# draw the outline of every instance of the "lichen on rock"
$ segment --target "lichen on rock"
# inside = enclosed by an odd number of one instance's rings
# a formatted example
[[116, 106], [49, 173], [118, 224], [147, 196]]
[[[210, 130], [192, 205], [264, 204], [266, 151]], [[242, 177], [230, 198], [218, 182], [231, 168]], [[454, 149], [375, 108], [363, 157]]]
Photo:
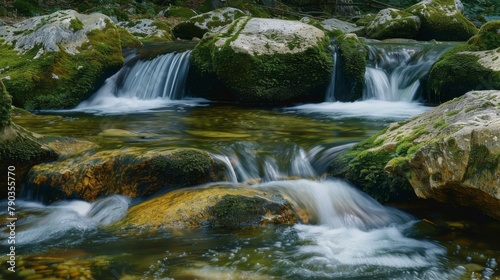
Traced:
[[224, 178], [224, 168], [222, 164], [212, 158], [208, 153], [194, 149], [180, 148], [175, 150], [159, 151], [154, 151], [137, 148], [126, 148], [128, 149], [95, 151], [94, 149], [81, 151], [81, 153], [71, 155], [55, 162], [37, 165], [32, 168], [27, 176], [26, 185], [26, 191], [43, 201], [50, 202], [66, 199], [83, 199], [87, 201], [93, 201], [102, 196], [113, 194], [119, 194], [131, 197], [144, 197], [152, 195], [161, 189], [170, 189], [221, 180]]
[[404, 38], [413, 39], [417, 37], [421, 25], [420, 18], [407, 12], [389, 8], [380, 11], [371, 22], [366, 27], [367, 38], [379, 39], [396, 38]]
[[333, 175], [345, 177], [358, 185], [375, 198], [385, 197], [392, 192], [395, 195], [406, 193], [410, 185], [417, 197], [434, 199], [438, 201], [455, 205], [475, 208], [495, 218], [500, 220], [500, 141], [500, 91], [474, 91], [404, 122], [394, 123], [378, 134], [358, 144], [334, 161], [331, 167]]

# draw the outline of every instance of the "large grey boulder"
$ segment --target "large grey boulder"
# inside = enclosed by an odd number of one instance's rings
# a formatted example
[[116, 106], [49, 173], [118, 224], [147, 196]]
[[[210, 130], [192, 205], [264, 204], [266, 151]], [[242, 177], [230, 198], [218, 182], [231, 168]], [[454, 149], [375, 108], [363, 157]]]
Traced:
[[206, 36], [194, 49], [191, 56], [191, 85], [197, 83], [198, 87], [190, 88], [193, 95], [214, 99], [220, 99], [220, 91], [212, 89], [217, 87], [217, 82], [229, 92], [228, 99], [244, 103], [260, 104], [265, 103], [286, 103], [299, 100], [324, 99], [324, 90], [329, 82], [333, 65], [332, 56], [329, 49], [329, 38], [322, 30], [302, 22], [272, 19], [242, 17], [219, 31]]
[[406, 193], [409, 187], [418, 197], [432, 199], [457, 206], [475, 208], [495, 218], [500, 220], [500, 140], [500, 91], [474, 91], [404, 122], [394, 123], [378, 134], [356, 145], [334, 161], [331, 167], [333, 175], [345, 177], [357, 184], [364, 187], [367, 192], [380, 199], [392, 195]]

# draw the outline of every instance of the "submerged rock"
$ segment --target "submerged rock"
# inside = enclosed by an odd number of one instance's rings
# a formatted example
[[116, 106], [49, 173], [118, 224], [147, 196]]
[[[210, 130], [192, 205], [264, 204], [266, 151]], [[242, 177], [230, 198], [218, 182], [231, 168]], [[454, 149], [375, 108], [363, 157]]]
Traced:
[[293, 223], [295, 219], [289, 204], [279, 195], [269, 193], [249, 187], [210, 186], [191, 189], [176, 190], [155, 198], [148, 200], [130, 208], [126, 217], [112, 227], [118, 228], [131, 227], [165, 227], [186, 228], [209, 227], [255, 227], [270, 224]]
[[411, 186], [417, 197], [432, 199], [457, 206], [465, 206], [475, 208], [495, 218], [500, 220], [500, 140], [500, 91], [476, 91], [468, 93], [464, 96], [442, 105], [408, 121], [391, 124], [387, 129], [355, 146], [343, 155], [335, 160], [331, 167], [333, 175], [345, 177], [359, 186], [363, 186], [365, 191], [377, 198], [383, 198], [401, 193]]
[[32, 168], [27, 176], [25, 192], [34, 197], [46, 202], [75, 198], [93, 201], [102, 196], [113, 194], [119, 194], [131, 197], [143, 197], [151, 195], [163, 188], [175, 188], [222, 180], [224, 169], [223, 165], [212, 158], [208, 153], [193, 149], [186, 149], [180, 148], [175, 150], [161, 151], [148, 151], [138, 148], [119, 149], [96, 152], [89, 150], [77, 155], [71, 156], [56, 162], [37, 165]]
[[433, 66], [430, 71], [428, 84], [429, 90], [428, 100], [435, 102], [444, 102], [462, 95], [471, 90], [496, 90], [500, 89], [500, 38], [499, 34], [500, 26], [500, 21], [492, 21], [483, 25], [477, 35], [472, 37], [467, 43], [453, 48], [446, 52]]
[[[205, 36], [192, 52], [190, 74], [190, 91], [194, 95], [211, 99], [227, 99], [250, 104], [287, 103], [300, 100], [305, 101], [320, 100], [324, 98], [324, 91], [329, 82], [333, 65], [332, 56], [328, 48], [329, 44], [329, 39], [323, 31], [310, 25], [296, 21], [242, 17], [218, 32]], [[221, 97], [221, 92], [230, 91], [226, 96]]]
[[414, 39], [418, 35], [421, 25], [420, 18], [407, 12], [389, 8], [380, 11], [366, 28], [367, 37], [375, 39], [402, 38]]
[[14, 105], [28, 109], [47, 109], [70, 108], [75, 106], [89, 95], [100, 82], [101, 84], [108, 75], [122, 67], [124, 60], [122, 55], [121, 32], [106, 15], [96, 13], [89, 15], [80, 14], [72, 10], [63, 10], [49, 15], [33, 17], [10, 26], [0, 26], [0, 64], [2, 68], [0, 72], [0, 78], [4, 78], [4, 82], [12, 93]]
[[421, 21], [421, 26], [419, 34], [417, 38], [419, 40], [432, 40], [432, 39], [440, 41], [465, 41], [477, 33], [477, 29], [471, 21], [464, 17], [462, 13], [463, 5], [459, 0], [424, 0], [406, 9], [406, 11], [419, 17]]

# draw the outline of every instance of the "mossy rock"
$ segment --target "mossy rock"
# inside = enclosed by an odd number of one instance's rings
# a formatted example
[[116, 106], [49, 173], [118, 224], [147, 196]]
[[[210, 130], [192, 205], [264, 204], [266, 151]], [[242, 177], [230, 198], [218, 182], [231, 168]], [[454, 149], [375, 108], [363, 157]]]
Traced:
[[366, 58], [368, 53], [365, 45], [356, 35], [351, 33], [351, 34], [342, 35], [336, 38], [335, 43], [338, 47], [339, 51], [339, 56], [337, 56], [340, 62], [336, 64], [340, 69], [340, 73], [341, 80], [336, 85], [338, 90], [336, 90], [336, 100], [346, 102], [350, 102], [358, 100], [362, 98], [364, 83], [364, 79], [367, 62]]
[[228, 186], [211, 186], [176, 190], [148, 200], [130, 208], [125, 218], [110, 227], [115, 229], [132, 228], [156, 228], [160, 227], [191, 228], [207, 227], [220, 228], [234, 228], [257, 227], [269, 224], [290, 224], [296, 221], [290, 205], [281, 196], [252, 188], [241, 186], [232, 187]]
[[477, 33], [477, 29], [471, 21], [464, 17], [458, 6], [459, 1], [451, 0], [424, 0], [404, 10], [419, 17], [421, 21], [421, 26], [419, 34], [417, 38], [419, 40], [432, 40], [432, 39], [440, 41], [466, 41]]
[[[6, 172], [11, 170], [16, 183], [16, 191], [20, 191], [21, 186], [25, 183], [25, 176], [31, 167], [39, 163], [53, 161], [58, 158], [58, 154], [53, 150], [45, 145], [33, 136], [33, 134], [25, 129], [13, 123], [0, 126], [0, 168]], [[0, 198], [6, 198], [8, 192], [2, 192]]]
[[477, 35], [474, 36], [468, 40], [468, 44], [477, 47], [479, 51], [490, 50], [500, 48], [500, 20], [495, 20], [497, 21], [492, 21], [488, 22], [481, 27]]
[[495, 46], [495, 44], [486, 44], [481, 38], [489, 37], [482, 34], [476, 36], [467, 44], [462, 44], [451, 49], [441, 56], [432, 67], [429, 73], [428, 86], [428, 100], [432, 102], [440, 103], [448, 101], [460, 96], [471, 90], [483, 90], [500, 89], [500, 45], [497, 49], [487, 50], [483, 50], [482, 48]]
[[500, 106], [500, 91], [473, 91], [407, 121], [392, 124], [376, 135], [356, 145], [334, 161], [330, 167], [332, 175], [346, 178], [377, 199], [383, 201], [410, 199], [415, 195], [458, 206], [475, 208], [495, 218], [500, 220], [500, 200], [497, 196], [499, 191], [498, 176], [500, 172], [500, 117], [498, 113]]
[[167, 22], [158, 20], [144, 19], [136, 19], [131, 21], [121, 22], [117, 25], [125, 30], [129, 33], [142, 42], [172, 42], [172, 31], [170, 26]]
[[219, 91], [214, 92], [214, 88], [225, 88], [228, 93], [224, 96], [241, 103], [252, 104], [285, 104], [297, 101], [304, 101], [323, 100], [324, 92], [330, 79], [333, 66], [332, 56], [329, 49], [329, 39], [324, 32], [310, 25], [295, 21], [242, 17], [218, 32], [204, 37], [202, 41], [196, 46], [191, 55], [191, 62], [190, 75], [188, 84], [191, 95], [214, 99], [220, 99]]
[[[35, 17], [11, 26], [0, 26], [0, 64], [3, 68], [2, 76], [5, 84], [13, 96], [13, 104], [19, 107], [32, 110], [39, 109], [53, 109], [72, 108], [85, 99], [99, 86], [104, 82], [105, 78], [118, 70], [123, 64], [124, 60], [122, 54], [121, 37], [120, 33], [108, 17], [101, 14], [83, 15], [71, 10], [64, 10], [47, 16]], [[71, 24], [71, 20], [82, 22], [75, 31], [75, 23]]]
[[182, 39], [190, 40], [194, 38], [202, 38], [204, 34], [210, 31], [215, 31], [231, 23], [238, 18], [245, 16], [244, 12], [235, 8], [227, 7], [225, 8], [217, 9], [212, 11], [191, 17], [189, 20], [180, 23], [173, 28], [172, 31], [175, 37]]
[[131, 197], [144, 197], [152, 195], [161, 189], [170, 189], [210, 182], [224, 179], [224, 168], [223, 164], [213, 159], [208, 153], [193, 149], [180, 149], [165, 151], [151, 151], [138, 148], [130, 148], [119, 150], [108, 150], [96, 152], [92, 150], [83, 150], [78, 154], [74, 154], [56, 162], [38, 165], [32, 168], [27, 176], [26, 190], [42, 201], [51, 202], [66, 199], [83, 199], [87, 201], [93, 201], [102, 196], [113, 194], [119, 194]]
[[372, 21], [371, 23], [366, 26], [366, 34], [368, 38], [378, 39], [399, 38], [405, 38], [412, 39], [416, 38], [419, 32], [421, 23], [420, 22], [420, 18], [407, 12], [389, 8], [380, 11]]
[[178, 6], [169, 6], [168, 8], [161, 12], [159, 14], [165, 17], [173, 17], [185, 19], [188, 19], [197, 15], [198, 14], [191, 9], [186, 7]]
[[1, 79], [0, 81], [0, 127], [3, 127], [11, 124], [12, 99], [5, 86], [2, 81]]

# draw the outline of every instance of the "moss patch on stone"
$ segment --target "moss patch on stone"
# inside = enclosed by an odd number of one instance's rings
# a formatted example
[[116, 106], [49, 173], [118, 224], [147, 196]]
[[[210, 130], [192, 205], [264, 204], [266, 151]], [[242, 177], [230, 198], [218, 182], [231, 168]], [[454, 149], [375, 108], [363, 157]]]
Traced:
[[499, 33], [500, 27], [500, 20], [488, 22], [481, 27], [477, 35], [474, 36], [468, 40], [468, 44], [476, 47], [480, 50], [490, 50], [495, 49], [500, 47], [500, 37]]
[[1, 128], [7, 125], [11, 124], [11, 118], [12, 102], [12, 98], [7, 91], [6, 88], [3, 83], [1, 79], [0, 81], [0, 128]]
[[360, 41], [358, 37], [353, 34], [346, 35], [342, 35], [336, 38], [336, 43], [339, 47], [340, 59], [341, 64], [337, 63], [341, 68], [343, 82], [338, 83], [344, 87], [338, 91], [341, 93], [336, 94], [336, 99], [339, 101], [356, 101], [362, 97], [367, 60], [366, 61], [367, 53], [366, 46]]
[[102, 83], [107, 76], [116, 71], [123, 65], [122, 51], [120, 41], [120, 34], [110, 21], [106, 28], [101, 30], [95, 29], [87, 34], [89, 41], [80, 47], [80, 53], [73, 55], [62, 50], [58, 52], [48, 52], [36, 59], [32, 59], [39, 53], [39, 48], [34, 48], [23, 54], [19, 54], [10, 46], [0, 41], [0, 64], [6, 69], [3, 75], [11, 77], [3, 81], [13, 94], [13, 105], [31, 110], [42, 109], [55, 109], [72, 108], [91, 94], [98, 85]]

